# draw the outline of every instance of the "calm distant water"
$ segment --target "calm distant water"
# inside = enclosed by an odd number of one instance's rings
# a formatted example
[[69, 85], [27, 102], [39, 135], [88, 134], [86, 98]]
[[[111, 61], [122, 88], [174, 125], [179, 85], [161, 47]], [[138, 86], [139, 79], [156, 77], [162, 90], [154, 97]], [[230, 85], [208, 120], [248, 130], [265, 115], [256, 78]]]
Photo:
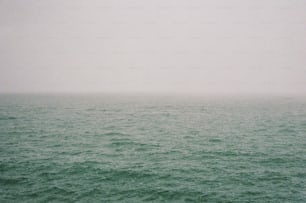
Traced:
[[228, 97], [207, 98], [147, 96], [83, 95], [0, 95], [0, 202], [183, 202], [306, 202], [306, 99], [285, 97], [240, 98]]

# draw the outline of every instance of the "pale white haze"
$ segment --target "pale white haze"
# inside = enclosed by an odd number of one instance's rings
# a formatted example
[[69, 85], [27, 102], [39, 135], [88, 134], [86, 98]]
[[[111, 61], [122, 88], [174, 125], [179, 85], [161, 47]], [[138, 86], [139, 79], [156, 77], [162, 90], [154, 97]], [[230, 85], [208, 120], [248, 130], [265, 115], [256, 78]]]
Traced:
[[0, 0], [0, 92], [139, 92], [194, 93], [204, 94], [208, 93], [277, 94], [306, 94], [306, 0], [300, 0], [106, 0], [26, 0]]

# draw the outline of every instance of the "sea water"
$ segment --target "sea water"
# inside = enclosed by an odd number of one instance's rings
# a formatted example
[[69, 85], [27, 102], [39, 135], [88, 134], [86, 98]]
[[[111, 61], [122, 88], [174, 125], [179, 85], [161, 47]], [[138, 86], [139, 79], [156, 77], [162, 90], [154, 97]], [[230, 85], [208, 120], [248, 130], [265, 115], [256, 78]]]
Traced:
[[0, 202], [306, 202], [306, 99], [291, 97], [193, 97], [142, 95], [24, 95], [0, 95]]

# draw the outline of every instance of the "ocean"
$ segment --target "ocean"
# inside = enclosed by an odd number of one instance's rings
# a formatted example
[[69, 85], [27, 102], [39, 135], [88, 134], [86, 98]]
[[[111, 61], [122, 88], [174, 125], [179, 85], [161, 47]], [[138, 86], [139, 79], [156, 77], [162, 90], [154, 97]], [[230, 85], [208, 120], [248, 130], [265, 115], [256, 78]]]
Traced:
[[306, 98], [298, 97], [264, 96], [213, 96], [207, 97], [187, 96], [108, 94], [101, 95], [87, 94], [74, 95], [62, 94], [1, 94], [0, 99], [0, 202], [161, 202], [306, 202]]

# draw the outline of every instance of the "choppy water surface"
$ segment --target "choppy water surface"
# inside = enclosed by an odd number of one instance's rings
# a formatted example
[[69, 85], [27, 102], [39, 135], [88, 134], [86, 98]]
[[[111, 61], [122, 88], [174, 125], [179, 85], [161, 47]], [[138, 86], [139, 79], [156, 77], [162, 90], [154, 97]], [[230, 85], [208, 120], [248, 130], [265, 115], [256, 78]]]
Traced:
[[301, 98], [232, 98], [228, 97], [208, 98], [192, 98], [151, 96], [79, 95], [0, 95], [0, 202], [176, 202], [306, 202], [306, 100]]

